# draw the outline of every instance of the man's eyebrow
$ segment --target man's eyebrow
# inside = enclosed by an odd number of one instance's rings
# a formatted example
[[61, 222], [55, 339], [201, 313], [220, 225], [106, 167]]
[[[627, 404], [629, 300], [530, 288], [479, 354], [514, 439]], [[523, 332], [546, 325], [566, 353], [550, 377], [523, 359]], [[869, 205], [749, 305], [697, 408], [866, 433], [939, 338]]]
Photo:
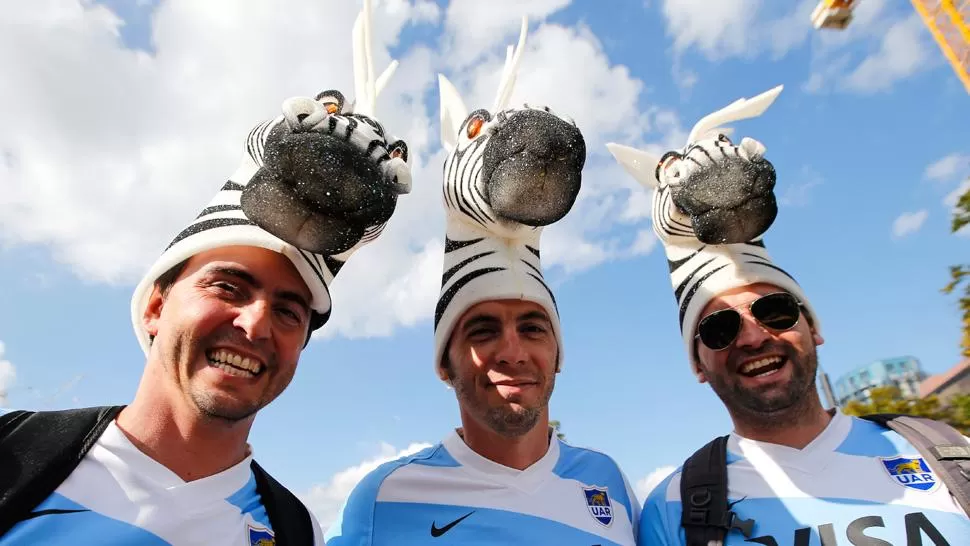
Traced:
[[480, 314], [479, 315], [475, 315], [465, 321], [461, 328], [462, 330], [466, 332], [477, 326], [490, 324], [494, 325], [500, 321], [495, 316]]
[[[257, 289], [263, 287], [254, 276], [246, 271], [235, 267], [225, 266], [215, 266], [209, 269], [209, 274], [217, 274], [236, 278], [243, 281]], [[307, 313], [310, 309], [310, 305], [306, 298], [296, 292], [288, 290], [279, 290], [274, 293], [275, 297], [297, 304]]]
[[227, 266], [213, 266], [206, 272], [209, 274], [215, 274], [234, 277], [243, 281], [255, 288], [261, 288], [261, 285], [254, 276], [244, 270], [235, 267]]
[[295, 292], [286, 290], [280, 290], [275, 293], [275, 296], [279, 298], [299, 305], [305, 312], [309, 313], [311, 308], [308, 301], [301, 295]]
[[521, 321], [536, 320], [551, 324], [551, 320], [547, 314], [540, 311], [530, 311], [518, 317], [518, 320]]

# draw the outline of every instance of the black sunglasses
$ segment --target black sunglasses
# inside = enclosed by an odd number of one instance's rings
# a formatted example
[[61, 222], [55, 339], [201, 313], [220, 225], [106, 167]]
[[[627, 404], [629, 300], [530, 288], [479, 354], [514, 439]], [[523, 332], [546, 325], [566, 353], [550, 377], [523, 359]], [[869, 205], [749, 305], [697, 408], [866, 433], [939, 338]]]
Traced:
[[[800, 303], [797, 298], [786, 292], [778, 292], [765, 295], [747, 304], [752, 316], [765, 327], [778, 331], [783, 331], [793, 328], [798, 322], [800, 314]], [[711, 313], [699, 321], [697, 337], [711, 350], [718, 351], [728, 348], [740, 333], [743, 321], [740, 313], [734, 308], [728, 308]]]

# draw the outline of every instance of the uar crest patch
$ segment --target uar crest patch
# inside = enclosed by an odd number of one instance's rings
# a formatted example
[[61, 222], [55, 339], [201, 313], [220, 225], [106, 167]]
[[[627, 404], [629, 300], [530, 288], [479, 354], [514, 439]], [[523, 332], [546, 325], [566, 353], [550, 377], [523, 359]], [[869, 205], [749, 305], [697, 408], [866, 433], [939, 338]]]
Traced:
[[613, 514], [611, 501], [608, 494], [608, 488], [604, 487], [589, 487], [583, 489], [588, 510], [596, 521], [605, 526], [609, 526], [613, 519]]
[[934, 474], [922, 457], [913, 458], [905, 457], [897, 457], [893, 458], [880, 458], [884, 467], [891, 477], [899, 484], [906, 487], [922, 491], [930, 491], [936, 486], [938, 482]]
[[275, 538], [272, 532], [264, 528], [256, 528], [249, 524], [249, 534], [250, 546], [276, 546]]

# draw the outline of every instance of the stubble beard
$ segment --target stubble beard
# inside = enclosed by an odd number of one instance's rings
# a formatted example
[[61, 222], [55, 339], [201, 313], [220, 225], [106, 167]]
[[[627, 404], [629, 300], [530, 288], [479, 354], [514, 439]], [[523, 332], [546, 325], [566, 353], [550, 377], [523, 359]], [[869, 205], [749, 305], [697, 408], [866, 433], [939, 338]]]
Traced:
[[[724, 375], [710, 374], [708, 381], [731, 415], [753, 428], [771, 430], [789, 427], [811, 413], [812, 406], [820, 404], [817, 393], [814, 389], [818, 363], [816, 349], [812, 348], [804, 356], [800, 356], [790, 344], [785, 343], [778, 346], [789, 360], [788, 364], [793, 367], [791, 377], [780, 393], [766, 397], [764, 393], [743, 387], [739, 381], [734, 381]], [[727, 369], [736, 369], [735, 362], [729, 362]]]
[[[224, 395], [212, 392], [192, 381], [193, 352], [185, 350], [187, 343], [181, 338], [175, 342], [173, 353], [181, 362], [180, 367], [186, 382], [182, 385], [182, 389], [196, 409], [201, 417], [207, 420], [221, 421], [232, 424], [245, 420], [252, 416], [268, 403], [262, 396], [254, 402], [246, 402], [233, 399], [231, 395]], [[199, 353], [208, 366], [207, 358], [203, 351]], [[205, 345], [200, 342], [191, 344], [200, 347]], [[268, 368], [261, 373], [268, 373], [270, 368]]]
[[465, 408], [469, 413], [478, 417], [484, 422], [489, 429], [502, 436], [510, 438], [520, 437], [534, 429], [543, 413], [547, 407], [554, 389], [555, 375], [548, 376], [545, 391], [535, 406], [529, 407], [518, 405], [514, 407], [508, 404], [497, 407], [489, 407], [485, 401], [476, 398], [474, 384], [470, 385], [453, 374], [449, 368], [448, 374], [460, 405]]

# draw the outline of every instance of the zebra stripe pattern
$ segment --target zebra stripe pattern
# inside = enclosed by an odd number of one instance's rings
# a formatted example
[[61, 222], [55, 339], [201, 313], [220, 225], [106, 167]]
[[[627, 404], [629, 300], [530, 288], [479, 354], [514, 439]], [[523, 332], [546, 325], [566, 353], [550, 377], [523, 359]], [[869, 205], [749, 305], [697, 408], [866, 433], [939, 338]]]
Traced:
[[606, 145], [619, 163], [639, 181], [653, 192], [652, 207], [652, 226], [665, 251], [672, 286], [677, 303], [679, 322], [684, 344], [696, 373], [696, 366], [693, 362], [695, 329], [701, 312], [714, 297], [728, 290], [756, 283], [768, 283], [790, 292], [803, 302], [804, 308], [812, 317], [816, 330], [821, 332], [818, 318], [794, 277], [772, 261], [768, 253], [761, 233], [745, 241], [726, 244], [707, 244], [699, 240], [690, 216], [676, 204], [675, 192], [684, 189], [683, 182], [702, 170], [706, 172], [702, 184], [711, 186], [693, 188], [696, 193], [716, 193], [722, 189], [714, 185], [724, 180], [717, 171], [738, 163], [761, 161], [766, 147], [756, 140], [746, 137], [736, 146], [727, 136], [729, 130], [715, 125], [761, 114], [782, 89], [778, 87], [752, 99], [740, 99], [720, 111], [707, 115], [691, 130], [691, 139], [682, 150], [669, 152], [658, 158], [640, 150], [613, 143]]
[[[380, 237], [387, 222], [387, 209], [372, 217], [374, 225], [354, 226], [363, 233], [355, 240], [348, 238], [361, 232], [354, 231], [336, 246], [330, 246], [336, 254], [310, 252], [278, 237], [260, 226], [271, 226], [289, 240], [304, 235], [300, 230], [309, 221], [303, 215], [320, 209], [320, 200], [329, 198], [329, 191], [313, 197], [282, 196], [281, 190], [258, 193], [265, 186], [249, 185], [265, 165], [267, 144], [296, 143], [287, 150], [297, 153], [305, 139], [269, 140], [298, 133], [319, 133], [318, 143], [333, 144], [335, 139], [348, 143], [352, 152], [343, 144], [331, 149], [346, 155], [344, 164], [365, 159], [377, 167], [381, 177], [374, 177], [380, 190], [398, 195], [410, 192], [411, 178], [406, 142], [391, 137], [375, 117], [376, 99], [399, 65], [394, 59], [379, 77], [374, 77], [371, 50], [371, 1], [365, 0], [352, 30], [354, 63], [355, 103], [349, 104], [338, 90], [323, 91], [314, 97], [294, 97], [283, 102], [281, 116], [258, 124], [247, 135], [242, 159], [236, 171], [190, 224], [175, 236], [136, 288], [131, 305], [133, 325], [142, 348], [148, 354], [149, 340], [140, 319], [156, 279], [176, 265], [201, 252], [215, 248], [235, 245], [260, 247], [275, 251], [289, 258], [310, 290], [312, 313], [310, 328], [311, 332], [325, 324], [331, 313], [329, 285], [353, 252]], [[278, 224], [294, 219], [297, 233], [281, 230]], [[318, 238], [339, 234], [327, 233], [329, 223], [322, 223], [321, 231], [311, 233]], [[267, 220], [262, 209], [272, 209], [278, 216]], [[291, 177], [312, 176], [297, 169], [290, 173]], [[326, 241], [315, 240], [304, 246], [319, 242], [315, 249], [327, 248]], [[290, 199], [286, 207], [273, 199]], [[339, 219], [333, 213], [323, 221]]]
[[[465, 310], [480, 301], [506, 299], [523, 299], [536, 302], [546, 308], [552, 322], [560, 347], [560, 364], [562, 355], [558, 308], [554, 294], [544, 279], [540, 251], [541, 227], [522, 224], [499, 216], [487, 202], [482, 174], [485, 152], [489, 145], [491, 135], [517, 112], [534, 109], [576, 125], [570, 118], [558, 115], [547, 107], [524, 105], [520, 107], [507, 108], [493, 115], [486, 110], [477, 110], [468, 115], [456, 132], [461, 137], [443, 164], [442, 198], [446, 209], [446, 235], [441, 289], [435, 311], [434, 323], [437, 349], [435, 363], [439, 377], [447, 381], [441, 369], [441, 358], [454, 324]], [[484, 121], [480, 133], [474, 138], [468, 138], [468, 125], [476, 119]]]

